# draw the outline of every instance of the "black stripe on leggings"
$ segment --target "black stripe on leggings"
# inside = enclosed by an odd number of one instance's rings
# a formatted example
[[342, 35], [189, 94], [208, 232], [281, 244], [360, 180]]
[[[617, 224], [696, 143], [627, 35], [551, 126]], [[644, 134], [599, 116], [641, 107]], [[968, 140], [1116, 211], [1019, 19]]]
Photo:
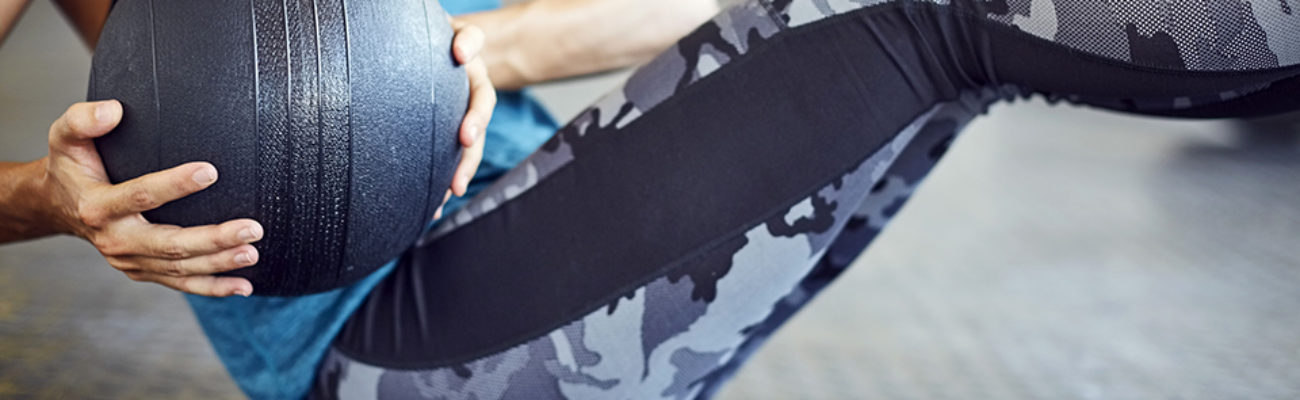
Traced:
[[512, 201], [424, 246], [408, 252], [343, 328], [334, 348], [358, 362], [391, 369], [429, 369], [462, 363], [500, 352], [577, 320], [770, 218], [852, 169], [933, 104], [956, 98], [963, 90], [1014, 83], [1037, 92], [1168, 98], [1233, 90], [1294, 75], [1298, 69], [1204, 74], [1142, 68], [1081, 53], [988, 21], [962, 3], [947, 6], [893, 3], [836, 16], [779, 34], [695, 84], [686, 87], [626, 127], [615, 131], [588, 130], [582, 135], [571, 125], [560, 132], [575, 159]]

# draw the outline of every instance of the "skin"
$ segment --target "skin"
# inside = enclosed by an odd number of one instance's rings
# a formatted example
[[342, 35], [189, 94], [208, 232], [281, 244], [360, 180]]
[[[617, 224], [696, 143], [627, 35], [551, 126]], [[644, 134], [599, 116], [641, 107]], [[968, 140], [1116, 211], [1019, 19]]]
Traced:
[[[251, 295], [254, 289], [247, 279], [212, 275], [256, 264], [260, 254], [251, 244], [261, 239], [265, 229], [256, 221], [241, 218], [216, 225], [185, 228], [148, 222], [141, 213], [202, 190], [219, 179], [219, 172], [208, 162], [193, 162], [114, 185], [108, 181], [92, 139], [108, 134], [122, 119], [122, 106], [116, 101], [74, 104], [49, 128], [49, 156], [27, 163], [0, 163], [0, 244], [58, 234], [71, 234], [87, 240], [103, 254], [107, 262], [133, 280], [158, 284], [189, 293], [211, 296]], [[456, 59], [467, 67], [471, 91], [470, 107], [460, 129], [463, 157], [446, 197], [464, 195], [483, 154], [483, 136], [496, 102], [495, 87], [515, 89], [542, 82], [601, 72], [643, 63], [719, 11], [716, 0], [536, 0], [496, 10], [462, 16], [451, 20], [457, 34], [452, 44]], [[88, 47], [93, 48], [108, 11], [109, 0], [55, 0]], [[0, 0], [0, 41], [5, 37], [30, 0]]]
[[[213, 274], [254, 265], [261, 256], [251, 244], [261, 239], [265, 229], [256, 221], [241, 218], [215, 225], [182, 228], [176, 226], [151, 223], [140, 214], [209, 187], [220, 178], [215, 166], [206, 162], [192, 162], [114, 185], [108, 179], [92, 140], [109, 133], [122, 119], [123, 107], [116, 100], [73, 104], [50, 128], [48, 134], [49, 156], [27, 163], [0, 162], [0, 244], [58, 234], [77, 235], [95, 246], [110, 265], [134, 280], [159, 284], [184, 292], [217, 297], [253, 294], [254, 287], [245, 278], [217, 276]], [[453, 50], [458, 61], [465, 65], [470, 83], [470, 104], [459, 134], [464, 152], [448, 195], [463, 195], [482, 157], [484, 131], [497, 99], [483, 62], [477, 57], [485, 42], [482, 30], [456, 20]], [[85, 41], [92, 49], [107, 13], [106, 0], [60, 1]], [[25, 8], [27, 1], [0, 0], [0, 32], [8, 32]], [[85, 16], [99, 9], [100, 17]]]
[[488, 32], [483, 57], [493, 82], [497, 88], [513, 90], [534, 84], [612, 70], [645, 63], [695, 28], [719, 12], [718, 0], [534, 0], [490, 11], [465, 15], [459, 18]]
[[92, 49], [97, 41], [111, 6], [111, 1], [88, 0], [53, 0], [59, 7], [70, 24], [77, 32], [87, 46]]
[[9, 32], [12, 28], [16, 21], [23, 13], [30, 1], [28, 0], [0, 0], [0, 45], [2, 45]]

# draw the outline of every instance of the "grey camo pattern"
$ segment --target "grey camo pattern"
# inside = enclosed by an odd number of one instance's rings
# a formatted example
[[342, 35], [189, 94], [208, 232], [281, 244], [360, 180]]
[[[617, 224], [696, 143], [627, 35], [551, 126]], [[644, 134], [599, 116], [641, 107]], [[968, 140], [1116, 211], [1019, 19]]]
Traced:
[[581, 113], [543, 146], [543, 151], [535, 152], [478, 196], [445, 220], [421, 240], [420, 245], [437, 238], [493, 210], [499, 205], [520, 195], [573, 159], [572, 143], [587, 135], [607, 134], [626, 126], [677, 92], [713, 72], [750, 49], [755, 42], [769, 38], [784, 29], [772, 16], [764, 2], [751, 2], [725, 10], [691, 36], [700, 40], [684, 39], [635, 72], [622, 87], [604, 96], [591, 107]]
[[[765, 222], [703, 254], [693, 265], [658, 279], [602, 308], [547, 334], [502, 352], [461, 365], [427, 370], [395, 370], [364, 364], [332, 349], [322, 363], [318, 378], [337, 388], [338, 399], [682, 399], [710, 397], [771, 334], [844, 270], [889, 223], [964, 126], [994, 102], [1029, 95], [1022, 87], [1006, 86], [964, 92], [957, 101], [940, 104], [924, 113], [859, 166]], [[1089, 53], [1152, 67], [1211, 71], [1260, 69], [1296, 65], [1300, 52], [1298, 25], [1285, 1], [1183, 1], [1175, 8], [1162, 1], [1038, 0], [963, 1], [981, 8], [989, 20]], [[873, 6], [889, 4], [949, 6], [949, 1], [819, 0], [764, 0], [745, 3], [727, 10], [638, 71], [621, 87], [582, 113], [540, 149], [423, 239], [434, 240], [520, 196], [583, 153], [583, 136], [615, 134], [641, 116], [784, 31]], [[1222, 100], [1252, 92], [1264, 86], [1198, 99], [1160, 99], [1138, 103], [1139, 108], [1166, 109]], [[1160, 54], [1167, 57], [1134, 58], [1132, 54]], [[1059, 99], [1093, 102], [1063, 93]]]
[[[1266, 69], [1300, 64], [1300, 16], [1292, 7], [1291, 0], [996, 0], [971, 1], [962, 2], [976, 5], [987, 18], [1042, 38], [1088, 53], [1145, 66], [1183, 70], [1232, 71]], [[860, 9], [890, 3], [928, 3], [947, 5], [954, 0], [778, 0], [773, 2], [789, 26], [796, 27]]]
[[[1266, 69], [1300, 65], [1300, 17], [1286, 0], [968, 0], [962, 2], [979, 7], [988, 19], [1084, 52], [1144, 66], [1184, 70], [1227, 71]], [[918, 4], [949, 5], [952, 0], [755, 0], [727, 9], [695, 33], [679, 43], [636, 72], [624, 86], [607, 95], [577, 117], [546, 145], [546, 151], [536, 152], [479, 197], [448, 218], [422, 240], [421, 244], [456, 229], [524, 192], [574, 158], [569, 142], [589, 134], [600, 134], [624, 127], [669, 97], [749, 51], [755, 43], [787, 30], [869, 7], [890, 4], [913, 5]], [[1174, 99], [1134, 99], [1139, 109], [1183, 109], [1237, 97], [1267, 88], [1267, 84], [1255, 88]], [[1113, 99], [1081, 98], [1067, 94], [1056, 94], [1063, 99], [1114, 108], [1125, 107]]]
[[667, 276], [652, 282], [606, 308], [598, 310], [547, 335], [466, 365], [428, 370], [390, 370], [358, 362], [332, 350], [321, 367], [321, 375], [337, 381], [339, 399], [683, 399], [708, 397], [763, 341], [837, 275], [885, 225], [937, 161], [959, 130], [996, 99], [1013, 97], [1019, 90], [1009, 87], [1001, 91], [968, 92], [958, 101], [937, 106], [919, 117], [861, 165], [769, 221], [751, 229], [743, 236], [714, 250], [702, 259], [723, 269], [722, 278], [705, 285], [694, 276]]
[[[932, 148], [918, 147], [915, 143], [946, 145], [960, 128], [997, 96], [990, 91], [930, 110], [854, 170], [769, 221], [746, 232], [745, 236], [716, 249], [706, 260], [717, 261], [728, 272], [704, 293], [693, 277], [662, 277], [611, 305], [537, 339], [466, 365], [430, 370], [388, 370], [360, 363], [332, 350], [321, 371], [338, 379], [339, 399], [694, 399], [715, 389], [719, 372], [745, 359], [776, 328], [811, 298], [811, 291], [820, 290], [820, 282], [809, 279], [850, 219], [869, 219], [872, 229], [879, 230], [933, 164]], [[849, 249], [853, 256], [841, 255], [851, 260], [861, 249]], [[900, 160], [906, 154], [919, 160]]]

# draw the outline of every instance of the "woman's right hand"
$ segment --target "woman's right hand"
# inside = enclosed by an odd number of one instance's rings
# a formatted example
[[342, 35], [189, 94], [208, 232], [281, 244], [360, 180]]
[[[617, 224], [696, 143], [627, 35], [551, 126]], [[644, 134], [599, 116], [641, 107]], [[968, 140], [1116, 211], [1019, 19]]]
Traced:
[[119, 102], [111, 101], [74, 104], [51, 127], [49, 133], [49, 156], [41, 160], [44, 170], [38, 185], [39, 195], [30, 197], [44, 203], [32, 208], [42, 210], [42, 218], [60, 232], [76, 235], [92, 243], [111, 265], [133, 280], [155, 283], [188, 293], [220, 297], [252, 294], [253, 288], [248, 280], [238, 277], [220, 277], [213, 274], [255, 265], [260, 255], [251, 244], [262, 238], [264, 230], [258, 222], [248, 219], [233, 220], [221, 224], [186, 228], [150, 223], [141, 213], [207, 188], [218, 179], [214, 165], [202, 162], [189, 163], [114, 185], [110, 183], [92, 139], [109, 133], [121, 121], [123, 110]]

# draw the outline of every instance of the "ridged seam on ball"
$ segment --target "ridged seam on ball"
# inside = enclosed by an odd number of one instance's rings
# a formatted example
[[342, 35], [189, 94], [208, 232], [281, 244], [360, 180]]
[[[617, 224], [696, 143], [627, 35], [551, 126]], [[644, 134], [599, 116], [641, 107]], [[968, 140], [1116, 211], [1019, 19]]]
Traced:
[[[151, 65], [151, 72], [153, 92], [152, 91], [153, 99], [154, 112], [153, 129], [154, 132], [160, 132], [161, 128], [161, 106], [158, 73], [157, 39], [156, 28], [156, 19], [154, 9], [154, 0], [148, 0]], [[159, 134], [155, 134], [152, 142], [153, 148], [153, 156], [149, 171], [156, 171], [162, 169], [161, 162], [161, 155], [162, 147], [161, 142], [163, 135]]]
[[[290, 149], [287, 135], [289, 60], [281, 55], [286, 54], [287, 46], [287, 29], [284, 2], [272, 0], [255, 1], [254, 25], [256, 41], [257, 107], [258, 179], [258, 215], [264, 227], [266, 240], [260, 244], [262, 256], [259, 265], [285, 265], [288, 248], [280, 238], [288, 237], [290, 219], [286, 202], [289, 183], [281, 173], [288, 170], [288, 163], [284, 156]], [[258, 268], [256, 279], [274, 282], [284, 282], [284, 272], [282, 268]]]
[[324, 10], [326, 18], [319, 18], [321, 74], [321, 101], [322, 109], [321, 122], [322, 168], [321, 193], [326, 223], [322, 226], [322, 252], [329, 254], [336, 268], [333, 278], [336, 286], [348, 278], [345, 271], [350, 190], [351, 167], [350, 79], [349, 66], [350, 62], [347, 35], [346, 0], [321, 0], [323, 7], [318, 3], [317, 10]]
[[[441, 195], [434, 186], [437, 179], [437, 163], [432, 158], [438, 152], [441, 135], [431, 134], [430, 146], [428, 154], [431, 158], [429, 164], [426, 182], [428, 187], [425, 203], [425, 210], [422, 215], [428, 218], [434, 211], [435, 201], [441, 202]], [[430, 56], [428, 65], [430, 69], [430, 77], [436, 77], [437, 55], [436, 47], [433, 41], [433, 30], [428, 0], [419, 0], [423, 9], [425, 17], [426, 41]], [[430, 81], [430, 105], [429, 114], [431, 127], [436, 130], [438, 126], [437, 117], [438, 112], [437, 85]]]

